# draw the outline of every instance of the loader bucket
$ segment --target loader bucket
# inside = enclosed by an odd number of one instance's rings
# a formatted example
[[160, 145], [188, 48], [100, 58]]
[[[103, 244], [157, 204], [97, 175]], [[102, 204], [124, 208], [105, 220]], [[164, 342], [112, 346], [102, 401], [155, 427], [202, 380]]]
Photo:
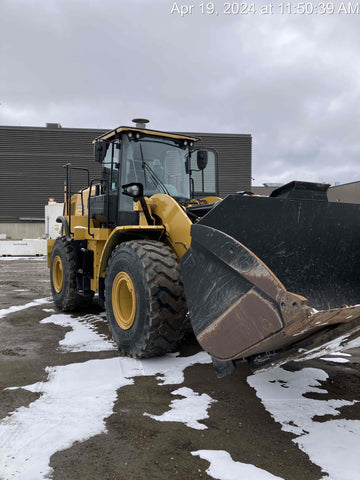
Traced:
[[192, 326], [199, 343], [215, 360], [228, 361], [273, 351], [280, 351], [328, 326], [358, 320], [360, 315], [360, 204], [328, 203], [326, 195], [327, 186], [302, 182], [293, 182], [268, 197], [245, 196], [239, 194], [229, 195], [191, 228], [191, 246], [181, 260], [183, 278]]

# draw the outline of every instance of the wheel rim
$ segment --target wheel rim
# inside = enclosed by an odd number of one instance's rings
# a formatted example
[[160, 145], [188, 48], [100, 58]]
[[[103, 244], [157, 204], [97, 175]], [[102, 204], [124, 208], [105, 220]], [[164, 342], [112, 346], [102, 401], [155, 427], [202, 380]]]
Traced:
[[63, 287], [64, 278], [63, 265], [61, 257], [57, 255], [54, 259], [53, 263], [52, 274], [53, 285], [56, 292], [56, 293], [60, 293]]
[[134, 285], [130, 276], [124, 272], [119, 272], [114, 279], [112, 290], [112, 303], [114, 315], [117, 323], [121, 329], [126, 330], [130, 329], [134, 323], [136, 311], [136, 295]]

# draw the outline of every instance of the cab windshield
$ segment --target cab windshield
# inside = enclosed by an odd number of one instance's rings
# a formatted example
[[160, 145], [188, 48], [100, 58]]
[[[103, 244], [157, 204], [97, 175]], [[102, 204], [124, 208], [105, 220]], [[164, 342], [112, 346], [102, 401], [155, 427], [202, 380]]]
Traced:
[[190, 199], [190, 194], [189, 176], [186, 172], [189, 159], [189, 151], [183, 140], [176, 141], [162, 137], [151, 136], [145, 136], [139, 139], [135, 139], [132, 133], [123, 136], [122, 145], [122, 169], [121, 176], [125, 183], [138, 182], [144, 184], [144, 196], [150, 196], [156, 193], [166, 193], [177, 199]]

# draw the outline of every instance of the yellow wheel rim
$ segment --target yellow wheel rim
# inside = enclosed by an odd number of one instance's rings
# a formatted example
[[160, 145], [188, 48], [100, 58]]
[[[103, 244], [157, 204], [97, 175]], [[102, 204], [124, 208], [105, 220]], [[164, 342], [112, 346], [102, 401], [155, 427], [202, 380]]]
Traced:
[[54, 259], [53, 263], [52, 274], [53, 285], [56, 292], [56, 293], [60, 293], [63, 287], [64, 278], [63, 265], [61, 257], [57, 255]]
[[134, 285], [130, 276], [124, 272], [119, 272], [115, 277], [112, 288], [112, 302], [113, 310], [116, 321], [121, 329], [126, 330], [130, 329], [135, 321], [136, 309], [136, 295]]

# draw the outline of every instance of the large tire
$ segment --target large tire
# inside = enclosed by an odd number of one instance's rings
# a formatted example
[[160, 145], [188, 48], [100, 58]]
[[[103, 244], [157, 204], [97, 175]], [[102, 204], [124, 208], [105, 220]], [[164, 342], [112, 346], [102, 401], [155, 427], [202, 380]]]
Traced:
[[57, 307], [64, 311], [71, 311], [75, 310], [83, 304], [85, 300], [85, 298], [77, 293], [76, 286], [76, 270], [75, 253], [73, 245], [64, 237], [58, 237], [53, 246], [50, 264], [50, 275], [51, 289], [54, 302]]
[[109, 261], [105, 281], [105, 303], [110, 330], [121, 352], [126, 355], [137, 358], [143, 358], [162, 355], [175, 350], [184, 336], [185, 326], [185, 318], [187, 310], [179, 263], [169, 247], [160, 242], [148, 240], [136, 240], [120, 244], [115, 249]]

